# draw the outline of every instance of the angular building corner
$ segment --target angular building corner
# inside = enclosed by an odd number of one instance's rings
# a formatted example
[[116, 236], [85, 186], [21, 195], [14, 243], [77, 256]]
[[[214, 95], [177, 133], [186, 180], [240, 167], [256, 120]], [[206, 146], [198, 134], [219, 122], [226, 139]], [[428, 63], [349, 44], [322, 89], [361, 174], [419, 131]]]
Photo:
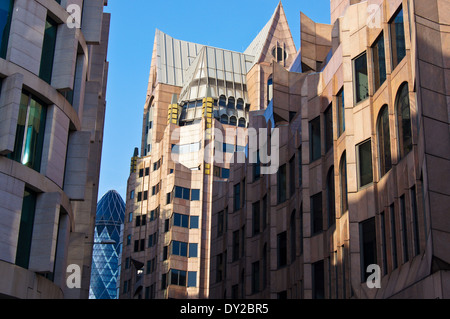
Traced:
[[222, 298], [261, 299], [289, 298], [294, 299], [450, 298], [449, 201], [450, 157], [448, 60], [448, 1], [390, 0], [359, 1], [331, 0], [331, 25], [316, 23], [304, 14], [300, 13], [301, 49], [296, 51], [281, 2], [265, 26], [243, 53], [177, 40], [156, 29], [143, 123], [141, 150], [134, 153], [127, 191], [120, 299]]
[[0, 296], [9, 298], [88, 299], [94, 228], [106, 102], [105, 98], [108, 69], [107, 55], [110, 14], [102, 12], [106, 0], [93, 0], [81, 5], [79, 1], [60, 0], [54, 1], [19, 0], [5, 0], [0, 3], [1, 18], [0, 81], [0, 211], [2, 216], [0, 250]]

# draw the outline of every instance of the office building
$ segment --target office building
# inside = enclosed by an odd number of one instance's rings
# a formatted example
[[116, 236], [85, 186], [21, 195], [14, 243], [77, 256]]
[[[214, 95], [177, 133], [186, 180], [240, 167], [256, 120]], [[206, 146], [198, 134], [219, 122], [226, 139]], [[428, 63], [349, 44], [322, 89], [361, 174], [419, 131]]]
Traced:
[[448, 1], [380, 0], [360, 1], [330, 0], [330, 25], [317, 23], [300, 13], [301, 47], [297, 52], [280, 2], [269, 21], [243, 53], [178, 40], [156, 30], [146, 102], [144, 108], [140, 157], [135, 153], [128, 185], [120, 298], [188, 298], [297, 299], [450, 298], [449, 220], [448, 216], [450, 165], [448, 42], [450, 19]]
[[74, 0], [43, 1], [31, 0], [1, 0], [0, 5], [0, 35], [1, 39], [0, 66], [0, 212], [2, 217], [0, 225], [0, 271], [2, 278], [0, 282], [0, 295], [4, 297], [29, 299], [48, 298], [68, 298], [72, 299], [88, 298], [91, 262], [105, 111], [105, 98], [108, 68], [107, 55], [110, 15], [103, 12], [105, 0], [78, 1]]

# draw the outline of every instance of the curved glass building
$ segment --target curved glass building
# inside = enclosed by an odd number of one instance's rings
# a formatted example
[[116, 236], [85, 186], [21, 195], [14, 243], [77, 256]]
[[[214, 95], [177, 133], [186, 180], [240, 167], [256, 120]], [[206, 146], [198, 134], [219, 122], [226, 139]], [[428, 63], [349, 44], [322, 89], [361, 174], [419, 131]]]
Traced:
[[125, 203], [119, 194], [115, 191], [108, 191], [99, 202], [97, 206], [96, 222], [95, 227], [90, 289], [89, 294], [89, 299], [117, 299], [117, 295], [116, 286], [119, 274], [119, 261], [121, 249], [120, 235], [125, 213]]

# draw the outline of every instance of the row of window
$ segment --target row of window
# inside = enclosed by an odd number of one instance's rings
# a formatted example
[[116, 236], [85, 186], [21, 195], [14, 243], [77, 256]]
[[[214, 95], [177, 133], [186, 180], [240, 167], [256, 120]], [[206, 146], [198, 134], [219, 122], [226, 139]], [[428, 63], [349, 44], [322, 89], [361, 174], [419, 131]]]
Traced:
[[[389, 24], [392, 71], [401, 62], [406, 55], [403, 9], [400, 9], [394, 16]], [[369, 97], [369, 90], [367, 53], [365, 52], [353, 60], [354, 82], [355, 95], [354, 98], [355, 104], [361, 102]], [[374, 91], [376, 92], [386, 80], [386, 59], [384, 39], [384, 35], [382, 32], [381, 34], [374, 43], [371, 48], [373, 67], [373, 79]]]
[[165, 232], [169, 231], [171, 226], [189, 229], [198, 229], [199, 227], [199, 216], [191, 216], [177, 213], [173, 213], [172, 217], [170, 219], [166, 219], [165, 222]]

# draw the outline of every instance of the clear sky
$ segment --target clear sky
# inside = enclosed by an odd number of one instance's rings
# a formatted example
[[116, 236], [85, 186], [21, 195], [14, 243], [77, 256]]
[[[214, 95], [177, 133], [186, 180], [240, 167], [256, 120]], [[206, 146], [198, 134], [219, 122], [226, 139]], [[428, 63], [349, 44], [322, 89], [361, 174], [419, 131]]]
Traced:
[[[158, 29], [177, 39], [236, 51], [243, 52], [271, 17], [279, 1], [275, 0], [229, 0], [225, 1], [209, 0], [184, 1], [180, 0], [109, 0], [105, 12], [111, 13], [111, 20], [108, 57], [109, 67], [106, 114], [99, 188], [99, 199], [110, 190], [116, 190], [125, 199], [131, 157], [136, 146], [140, 148], [142, 119], [154, 41], [155, 30]], [[317, 23], [330, 23], [330, 0], [283, 0], [282, 4], [298, 51], [300, 44], [300, 12], [304, 13]]]

